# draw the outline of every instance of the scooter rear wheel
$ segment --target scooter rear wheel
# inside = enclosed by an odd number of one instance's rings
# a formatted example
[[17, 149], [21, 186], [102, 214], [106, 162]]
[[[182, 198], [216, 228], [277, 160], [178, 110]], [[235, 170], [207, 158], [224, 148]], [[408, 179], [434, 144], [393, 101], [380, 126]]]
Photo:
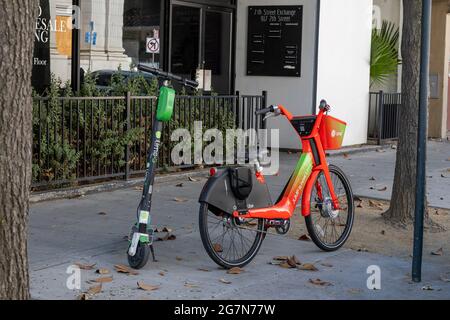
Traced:
[[200, 207], [199, 216], [199, 226], [202, 242], [205, 249], [212, 260], [222, 267], [228, 269], [235, 267], [243, 267], [252, 261], [260, 249], [264, 236], [264, 219], [242, 220], [237, 219], [226, 213], [217, 214], [210, 211], [207, 203], [202, 203]]
[[140, 269], [144, 267], [147, 263], [149, 258], [150, 252], [150, 246], [146, 244], [139, 243], [135, 254], [136, 255], [132, 256], [129, 254], [127, 254], [128, 258], [128, 262], [131, 268], [136, 269]]

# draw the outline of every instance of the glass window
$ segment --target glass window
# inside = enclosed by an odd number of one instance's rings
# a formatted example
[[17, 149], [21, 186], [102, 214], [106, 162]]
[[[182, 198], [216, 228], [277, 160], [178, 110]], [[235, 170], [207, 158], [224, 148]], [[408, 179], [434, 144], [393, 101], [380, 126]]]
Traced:
[[125, 54], [131, 58], [133, 64], [144, 63], [150, 64], [159, 69], [160, 57], [160, 53], [151, 53], [147, 47], [148, 38], [159, 38], [160, 22], [161, 1], [157, 0], [150, 1], [136, 0], [125, 0], [124, 11], [123, 43]]

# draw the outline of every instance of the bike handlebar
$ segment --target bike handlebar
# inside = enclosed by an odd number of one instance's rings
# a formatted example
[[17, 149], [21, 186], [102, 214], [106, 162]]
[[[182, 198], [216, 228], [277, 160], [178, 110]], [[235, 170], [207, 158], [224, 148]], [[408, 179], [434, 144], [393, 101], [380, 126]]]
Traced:
[[169, 72], [167, 72], [151, 67], [145, 65], [139, 64], [137, 67], [140, 71], [153, 74], [157, 77], [179, 82], [185, 86], [188, 86], [194, 88], [194, 89], [198, 87], [198, 82], [180, 77]]
[[321, 100], [319, 107], [320, 110], [324, 110], [324, 111], [328, 112], [331, 108], [328, 104], [326, 100]]
[[270, 112], [274, 112], [275, 110], [274, 106], [269, 106], [271, 107], [266, 108], [256, 111], [255, 115], [264, 115]]

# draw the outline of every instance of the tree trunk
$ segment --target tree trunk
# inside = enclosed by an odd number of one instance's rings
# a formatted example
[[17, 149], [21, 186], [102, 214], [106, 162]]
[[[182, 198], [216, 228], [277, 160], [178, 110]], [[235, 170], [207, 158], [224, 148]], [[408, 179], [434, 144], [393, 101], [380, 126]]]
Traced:
[[35, 18], [37, 14], [37, 2], [33, 0], [12, 1], [8, 0], [0, 0], [0, 130], [0, 299], [29, 299], [29, 282], [27, 252], [27, 219], [29, 206], [28, 201], [31, 178], [32, 124], [32, 107], [31, 88], [32, 56], [34, 44], [34, 36]]
[[399, 135], [395, 173], [392, 196], [389, 210], [383, 214], [386, 219], [394, 223], [406, 224], [412, 222], [414, 218], [416, 182], [417, 141], [418, 125], [419, 95], [420, 75], [422, 0], [403, 0], [404, 19], [403, 26], [403, 32], [401, 48], [402, 52], [402, 106], [399, 121]]

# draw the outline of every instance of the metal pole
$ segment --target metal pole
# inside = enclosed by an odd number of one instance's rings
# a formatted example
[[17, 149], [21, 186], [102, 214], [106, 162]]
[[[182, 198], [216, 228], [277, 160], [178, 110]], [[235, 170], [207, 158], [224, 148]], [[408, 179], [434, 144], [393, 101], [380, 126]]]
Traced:
[[419, 106], [418, 140], [417, 159], [416, 184], [415, 218], [414, 227], [414, 242], [413, 251], [412, 280], [415, 282], [421, 282], [423, 239], [424, 217], [425, 206], [426, 164], [427, 126], [428, 93], [429, 71], [430, 41], [431, 21], [431, 0], [422, 0], [422, 27], [420, 81]]
[[[77, 96], [80, 90], [80, 30], [76, 28], [72, 28], [72, 35], [71, 64], [71, 80], [72, 90]], [[79, 7], [80, 5], [80, 0], [73, 0], [71, 5]], [[80, 19], [80, 17], [77, 18]]]

